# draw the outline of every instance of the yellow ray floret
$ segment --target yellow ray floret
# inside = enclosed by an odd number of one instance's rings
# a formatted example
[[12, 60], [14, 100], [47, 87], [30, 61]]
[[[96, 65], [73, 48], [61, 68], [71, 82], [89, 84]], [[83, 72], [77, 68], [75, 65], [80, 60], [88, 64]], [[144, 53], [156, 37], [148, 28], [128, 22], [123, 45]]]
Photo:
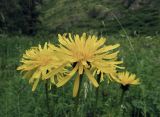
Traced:
[[[74, 95], [75, 97], [77, 93], [76, 92], [78, 91], [77, 86], [79, 87], [79, 75], [83, 74], [87, 74], [86, 75], [93, 85], [96, 87], [99, 85], [93, 75], [91, 68], [94, 68], [95, 70], [99, 70], [102, 72], [107, 74], [114, 73], [116, 72], [116, 68], [120, 67], [117, 65], [122, 63], [122, 61], [117, 61], [117, 56], [119, 51], [112, 51], [116, 49], [120, 46], [119, 44], [111, 45], [105, 45], [106, 39], [102, 37], [101, 38], [95, 37], [97, 36], [91, 35], [87, 36], [86, 33], [83, 33], [82, 36], [77, 35], [71, 36], [71, 34], [60, 35], [59, 33], [58, 37], [59, 43], [60, 43], [58, 47], [53, 46], [52, 48], [55, 50], [56, 54], [62, 61], [66, 61], [66, 63], [73, 65], [73, 69], [71, 69], [71, 72], [66, 75], [67, 76], [61, 80], [63, 81], [58, 82], [57, 85], [58, 87], [62, 86], [66, 83], [71, 79], [73, 75], [77, 73], [77, 76], [74, 85], [77, 85], [75, 86], [74, 87]], [[52, 75], [52, 72], [51, 74], [48, 75]]]
[[135, 74], [131, 74], [127, 71], [125, 72], [123, 72], [117, 73], [116, 77], [114, 78], [115, 80], [116, 81], [124, 86], [129, 85], [135, 85], [140, 84], [139, 78], [138, 77], [137, 79]]
[[[55, 83], [54, 78], [55, 75], [57, 79], [61, 79], [62, 77], [62, 75], [60, 73], [64, 71], [60, 66], [64, 63], [58, 59], [55, 55], [54, 50], [49, 46], [54, 46], [54, 45], [46, 43], [45, 44], [43, 48], [42, 48], [40, 44], [38, 47], [32, 47], [31, 49], [27, 50], [26, 49], [25, 55], [24, 53], [21, 61], [22, 65], [17, 68], [17, 70], [21, 70], [24, 75], [22, 76], [25, 78], [29, 78], [29, 83], [33, 84], [32, 91], [34, 91], [35, 90], [37, 86], [39, 81], [42, 80], [51, 79], [49, 80], [53, 83]], [[51, 77], [46, 77], [48, 73], [53, 72], [54, 72], [54, 75], [50, 76]]]

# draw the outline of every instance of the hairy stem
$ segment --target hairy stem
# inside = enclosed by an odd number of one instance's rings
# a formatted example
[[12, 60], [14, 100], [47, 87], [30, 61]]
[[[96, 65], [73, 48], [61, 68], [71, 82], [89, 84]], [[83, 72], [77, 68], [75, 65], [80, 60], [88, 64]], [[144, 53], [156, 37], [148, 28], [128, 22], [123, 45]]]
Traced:
[[49, 103], [49, 95], [48, 84], [48, 80], [46, 80], [45, 87], [46, 99], [45, 104], [46, 102], [47, 110], [48, 117], [53, 117], [51, 115]]

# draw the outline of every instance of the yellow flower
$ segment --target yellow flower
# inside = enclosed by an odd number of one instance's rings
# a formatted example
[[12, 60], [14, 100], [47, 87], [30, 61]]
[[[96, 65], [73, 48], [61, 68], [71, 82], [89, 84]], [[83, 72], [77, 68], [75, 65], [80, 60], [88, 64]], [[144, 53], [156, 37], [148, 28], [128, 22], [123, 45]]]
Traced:
[[[54, 46], [54, 45], [46, 43], [45, 44], [43, 49], [40, 44], [38, 47], [32, 47], [31, 49], [27, 50], [26, 49], [25, 55], [24, 53], [21, 61], [22, 65], [17, 68], [17, 70], [21, 70], [24, 75], [23, 74], [23, 78], [30, 78], [29, 83], [33, 84], [32, 90], [33, 92], [36, 88], [40, 79], [44, 80], [49, 79], [50, 79], [51, 82], [55, 84], [57, 82], [54, 79], [54, 75], [57, 79], [61, 79], [63, 76], [63, 75], [59, 73], [59, 71], [61, 63], [63, 63], [62, 61], [58, 61], [60, 60], [55, 56], [54, 51], [48, 46]], [[48, 77], [45, 76], [49, 73], [51, 72], [55, 72], [54, 73], [52, 76]]]
[[[111, 45], [106, 46], [105, 43], [106, 39], [102, 37], [99, 40], [96, 36], [92, 35], [94, 36], [89, 35], [88, 37], [84, 32], [82, 35], [83, 36], [76, 35], [72, 38], [71, 34], [58, 35], [59, 43], [59, 47], [54, 47], [56, 46], [51, 47], [56, 51], [57, 56], [64, 61], [66, 61], [66, 64], [70, 64], [74, 67], [68, 75], [56, 84], [58, 88], [59, 87], [62, 86], [66, 83], [71, 79], [73, 75], [77, 73], [77, 77], [76, 75], [73, 91], [73, 95], [74, 97], [76, 96], [79, 89], [80, 76], [85, 73], [88, 78], [92, 83], [95, 87], [98, 87], [99, 85], [94, 77], [92, 71], [91, 73], [91, 68], [93, 68], [95, 70], [99, 70], [104, 73], [111, 74], [109, 73], [115, 72], [116, 68], [118, 68], [117, 64], [121, 64], [123, 62], [121, 61], [116, 61], [118, 52], [118, 51], [114, 52], [112, 51], [120, 46], [119, 44]], [[52, 71], [51, 73], [48, 75], [52, 75]]]
[[116, 81], [124, 86], [129, 85], [135, 85], [140, 84], [140, 82], [138, 78], [137, 79], [135, 74], [131, 74], [127, 71], [125, 72], [123, 72], [117, 73], [116, 78], [114, 78], [115, 80]]

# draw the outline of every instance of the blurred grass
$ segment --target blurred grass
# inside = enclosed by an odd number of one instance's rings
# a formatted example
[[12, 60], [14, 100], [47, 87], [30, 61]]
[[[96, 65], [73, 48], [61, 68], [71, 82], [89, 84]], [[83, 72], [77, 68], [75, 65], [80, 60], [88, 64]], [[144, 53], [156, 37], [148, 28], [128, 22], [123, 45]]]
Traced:
[[[119, 89], [119, 85], [113, 83], [107, 84], [107, 81], [103, 82], [100, 88], [100, 99], [97, 110], [94, 110], [95, 97], [94, 88], [88, 84], [88, 91], [87, 98], [84, 98], [84, 91], [86, 91], [83, 85], [83, 90], [81, 90], [81, 99], [78, 113], [80, 117], [88, 117], [92, 116], [93, 112], [96, 111], [98, 117], [118, 117], [130, 117], [156, 117], [160, 116], [160, 84], [159, 86], [160, 78], [159, 80], [160, 72], [160, 36], [144, 36], [130, 37], [131, 42], [134, 48], [134, 52], [131, 48], [128, 41], [125, 36], [118, 36], [114, 35], [109, 37], [107, 42], [112, 44], [117, 43], [121, 43], [120, 52], [120, 59], [124, 59], [124, 66], [131, 72], [136, 73], [141, 80], [141, 85], [136, 87], [136, 86], [131, 87], [129, 92], [126, 93], [124, 103], [121, 108], [125, 112], [120, 111], [119, 99], [121, 94], [121, 90]], [[45, 104], [44, 85], [43, 83], [40, 84], [35, 92], [31, 92], [31, 86], [28, 85], [28, 81], [21, 79], [20, 73], [16, 71], [17, 66], [19, 65], [19, 61], [24, 51], [32, 46], [35, 46], [39, 44], [44, 44], [45, 41], [55, 42], [56, 44], [57, 40], [55, 37], [42, 38], [42, 37], [13, 36], [1, 35], [0, 38], [0, 117], [47, 117], [47, 109]], [[57, 89], [54, 86], [50, 93], [50, 103], [52, 114], [56, 117], [72, 117], [73, 115], [74, 101], [72, 97], [72, 83], [74, 82], [70, 82], [64, 87]], [[87, 84], [89, 83], [83, 81]]]

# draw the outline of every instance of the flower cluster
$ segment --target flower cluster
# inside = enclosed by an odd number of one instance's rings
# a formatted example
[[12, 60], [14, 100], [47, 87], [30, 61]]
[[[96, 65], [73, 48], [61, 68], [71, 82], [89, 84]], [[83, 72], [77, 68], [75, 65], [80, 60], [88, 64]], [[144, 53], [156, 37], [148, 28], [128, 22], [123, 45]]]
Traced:
[[120, 65], [124, 62], [119, 60], [118, 59], [118, 55], [119, 51], [117, 50], [120, 45], [118, 44], [110, 45], [106, 45], [106, 38], [100, 37], [102, 38], [99, 38], [93, 35], [88, 35], [87, 37], [86, 33], [83, 33], [82, 36], [76, 35], [72, 36], [71, 34], [66, 34], [60, 35], [59, 33], [58, 38], [59, 44], [55, 46], [55, 45], [46, 42], [43, 49], [40, 44], [38, 47], [34, 47], [29, 50], [27, 50], [25, 54], [23, 56], [21, 61], [22, 65], [16, 69], [23, 71], [21, 72], [24, 73], [24, 77], [30, 79], [29, 82], [34, 84], [32, 90], [34, 91], [40, 79], [43, 80], [49, 80], [58, 87], [60, 87], [67, 83], [70, 79], [75, 77], [73, 91], [73, 96], [76, 97], [77, 95], [82, 77], [85, 74], [90, 82], [96, 87], [98, 87], [100, 82], [98, 81], [96, 76], [100, 76], [100, 80], [103, 81], [104, 74], [105, 75], [109, 76], [110, 79], [122, 84], [123, 85], [134, 84], [138, 84], [139, 80], [135, 78], [136, 76], [135, 75], [131, 75], [130, 76], [128, 72], [122, 73], [117, 73], [118, 69], [122, 69], [124, 68]]
[[[38, 45], [38, 47], [32, 47], [31, 49], [27, 50], [26, 49], [25, 55], [24, 53], [21, 61], [22, 65], [17, 68], [17, 70], [21, 70], [23, 75], [23, 78], [29, 78], [29, 83], [33, 84], [32, 91], [34, 91], [36, 89], [37, 85], [40, 80], [46, 80], [48, 79], [52, 82], [50, 83], [56, 84], [56, 82], [60, 80], [63, 76], [65, 72], [65, 69], [63, 69], [60, 71], [59, 72], [60, 67], [63, 63], [63, 61], [61, 61], [55, 56], [55, 52], [50, 47], [52, 44], [45, 43], [44, 47], [42, 49], [41, 45]], [[53, 75], [49, 77], [46, 77], [46, 75], [50, 73], [51, 71]]]

